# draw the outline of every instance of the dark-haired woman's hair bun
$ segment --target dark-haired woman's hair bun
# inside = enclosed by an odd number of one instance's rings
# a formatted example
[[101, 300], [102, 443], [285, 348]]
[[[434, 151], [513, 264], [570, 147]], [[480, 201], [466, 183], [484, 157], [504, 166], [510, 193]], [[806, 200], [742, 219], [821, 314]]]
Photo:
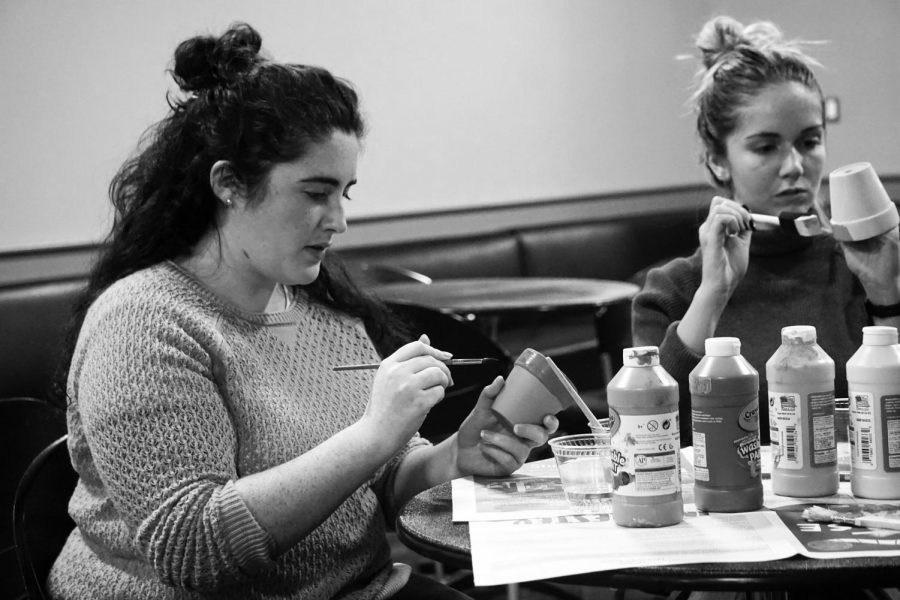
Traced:
[[248, 24], [238, 23], [233, 25], [218, 38], [210, 36], [197, 36], [184, 41], [176, 48], [173, 76], [184, 91], [193, 92], [231, 84], [241, 75], [249, 71], [261, 60], [259, 56], [262, 40], [260, 34]]

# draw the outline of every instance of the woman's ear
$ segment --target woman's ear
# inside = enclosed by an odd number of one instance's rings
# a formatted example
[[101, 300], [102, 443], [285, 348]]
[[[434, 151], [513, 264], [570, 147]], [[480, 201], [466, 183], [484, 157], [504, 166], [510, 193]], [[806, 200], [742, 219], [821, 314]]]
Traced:
[[730, 169], [725, 158], [708, 155], [706, 158], [706, 165], [712, 175], [716, 178], [717, 182], [724, 184], [728, 184], [731, 180]]
[[236, 174], [232, 165], [229, 161], [219, 160], [214, 163], [210, 170], [209, 178], [211, 189], [216, 196], [225, 206], [230, 208], [238, 198], [243, 195], [243, 186], [240, 182]]

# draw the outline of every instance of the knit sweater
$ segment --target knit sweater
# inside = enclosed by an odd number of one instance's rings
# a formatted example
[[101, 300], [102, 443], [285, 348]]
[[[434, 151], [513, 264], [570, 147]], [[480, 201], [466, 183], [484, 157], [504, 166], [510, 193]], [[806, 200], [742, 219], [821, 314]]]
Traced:
[[[748, 270], [731, 297], [717, 325], [715, 337], [729, 336], [741, 339], [741, 353], [760, 374], [760, 430], [763, 441], [768, 442], [768, 398], [765, 363], [781, 344], [781, 327], [796, 325], [816, 326], [818, 343], [836, 363], [835, 393], [839, 397], [847, 397], [845, 364], [862, 342], [862, 327], [870, 324], [864, 307], [865, 295], [860, 283], [847, 267], [840, 245], [832, 237], [801, 238], [777, 231], [756, 231], [752, 236]], [[660, 363], [679, 383], [681, 440], [684, 446], [692, 443], [688, 376], [703, 357], [689, 349], [681, 342], [676, 330], [701, 282], [702, 259], [699, 248], [691, 257], [674, 259], [660, 268], [650, 270], [643, 288], [633, 301], [632, 324], [634, 345], [656, 345], [660, 347]]]
[[69, 377], [69, 449], [80, 478], [68, 508], [77, 525], [52, 569], [48, 584], [53, 598], [379, 598], [392, 571], [385, 531], [397, 511], [392, 495], [394, 473], [410, 448], [428, 443], [417, 436], [303, 540], [276, 558], [272, 537], [256, 521], [234, 487], [235, 479], [282, 464], [313, 448], [363, 416], [374, 375], [369, 371], [335, 373], [333, 364], [374, 362], [379, 359], [361, 323], [299, 296], [286, 311], [276, 314], [249, 313], [225, 303], [173, 263], [164, 263], [126, 277], [107, 289], [88, 311], [75, 350]]

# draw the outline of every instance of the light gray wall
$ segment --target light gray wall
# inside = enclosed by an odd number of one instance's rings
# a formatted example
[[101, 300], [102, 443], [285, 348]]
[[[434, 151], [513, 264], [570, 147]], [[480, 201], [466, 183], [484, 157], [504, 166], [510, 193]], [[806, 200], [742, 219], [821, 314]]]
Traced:
[[900, 39], [894, 34], [900, 24], [900, 3], [895, 0], [760, 0], [756, 1], [590, 0], [286, 0], [250, 3], [237, 0], [80, 0], [2, 0], [0, 14], [0, 251], [88, 243], [100, 239], [110, 223], [106, 187], [117, 166], [129, 155], [142, 131], [165, 113], [165, 93], [172, 83], [164, 71], [178, 42], [198, 32], [219, 32], [232, 20], [247, 20], [262, 32], [264, 44], [277, 59], [323, 65], [354, 82], [361, 93], [371, 130], [359, 168], [360, 183], [348, 208], [351, 224], [371, 217], [537, 201], [702, 183], [692, 125], [685, 104], [696, 62], [676, 61], [674, 56], [691, 51], [692, 37], [707, 17], [726, 12], [744, 20], [768, 17], [793, 36], [831, 41], [814, 52], [827, 67], [819, 72], [824, 88], [842, 100], [843, 118], [828, 134], [831, 166], [868, 159], [882, 175], [900, 174]]

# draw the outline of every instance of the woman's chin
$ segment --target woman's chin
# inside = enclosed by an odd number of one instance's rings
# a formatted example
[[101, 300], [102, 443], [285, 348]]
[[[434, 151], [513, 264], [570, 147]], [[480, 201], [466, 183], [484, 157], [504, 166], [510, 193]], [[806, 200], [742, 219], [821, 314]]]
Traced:
[[318, 278], [320, 271], [321, 264], [316, 264], [316, 265], [308, 267], [298, 272], [292, 285], [308, 285], [314, 282]]
[[803, 214], [807, 214], [814, 211], [814, 204], [812, 200], [807, 197], [792, 199], [789, 198], [781, 199], [776, 198], [776, 202], [774, 206], [774, 213], [777, 217], [778, 213], [787, 212]]

